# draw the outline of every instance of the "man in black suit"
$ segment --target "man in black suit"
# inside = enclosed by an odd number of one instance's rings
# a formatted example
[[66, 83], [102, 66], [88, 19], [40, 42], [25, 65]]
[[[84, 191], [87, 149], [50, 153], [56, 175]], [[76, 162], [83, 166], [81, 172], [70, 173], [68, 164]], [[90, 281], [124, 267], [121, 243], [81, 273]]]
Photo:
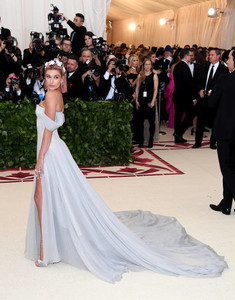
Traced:
[[[196, 102], [196, 93], [194, 85], [193, 80], [192, 74], [189, 65], [190, 60], [191, 62], [191, 56], [194, 54], [188, 49], [181, 49], [180, 56], [181, 60], [175, 67], [173, 73], [175, 84], [175, 89], [173, 95], [173, 100], [175, 108], [175, 143], [181, 143], [188, 142], [182, 137], [187, 128], [191, 125], [193, 118], [193, 106]], [[183, 120], [182, 122], [183, 114], [186, 114]]]
[[64, 98], [65, 102], [69, 100], [73, 100], [77, 98], [77, 97], [82, 98], [83, 96], [83, 89], [81, 77], [78, 70], [78, 60], [77, 56], [73, 55], [70, 55], [68, 58], [66, 66], [67, 74], [67, 93], [64, 94]]
[[63, 16], [67, 23], [73, 30], [71, 34], [70, 39], [72, 43], [72, 52], [79, 57], [80, 57], [82, 48], [85, 47], [84, 35], [87, 30], [86, 31], [86, 27], [83, 26], [84, 22], [84, 15], [80, 13], [76, 13], [73, 22], [67, 17], [60, 13], [57, 14]]
[[[211, 91], [214, 87], [217, 82], [220, 75], [224, 73], [228, 73], [228, 68], [221, 64], [220, 60], [220, 56], [221, 52], [218, 48], [211, 48], [209, 52], [209, 60], [210, 64], [204, 68], [202, 70], [198, 76], [198, 87], [199, 93], [198, 104], [198, 110], [197, 123], [195, 139], [195, 143], [192, 148], [197, 148], [201, 147], [203, 136], [203, 130], [205, 125], [206, 119], [208, 116], [208, 97]], [[213, 136], [213, 129], [212, 132], [210, 142], [211, 149], [216, 149], [215, 140]], [[215, 113], [215, 109], [209, 111], [209, 116], [211, 117], [212, 127]]]
[[218, 205], [210, 204], [211, 210], [220, 211], [224, 214], [229, 215], [231, 210], [232, 203], [232, 199], [235, 199], [235, 116], [234, 118], [235, 104], [234, 98], [235, 92], [235, 50], [231, 50], [229, 54], [229, 58], [227, 62], [230, 73], [228, 74], [224, 74], [213, 89], [209, 97], [208, 102], [209, 107], [217, 107], [217, 110], [214, 125], [214, 137], [217, 141], [217, 150], [220, 167], [223, 178], [223, 198]]

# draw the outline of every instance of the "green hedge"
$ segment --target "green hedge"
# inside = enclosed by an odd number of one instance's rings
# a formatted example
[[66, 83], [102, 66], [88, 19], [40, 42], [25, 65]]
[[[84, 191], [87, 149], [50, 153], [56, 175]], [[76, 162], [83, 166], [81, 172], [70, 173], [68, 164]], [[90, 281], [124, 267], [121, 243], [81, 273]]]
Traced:
[[[79, 165], [113, 165], [127, 163], [131, 160], [130, 153], [132, 135], [130, 127], [131, 113], [131, 104], [124, 102], [105, 101], [91, 102], [82, 101], [77, 99], [65, 105], [65, 117], [66, 121], [64, 125], [60, 130], [60, 136], [65, 141], [71, 152], [74, 158]], [[0, 102], [0, 169], [20, 167], [28, 167], [33, 168], [36, 160], [36, 123], [35, 108], [28, 99], [16, 104], [10, 101]]]

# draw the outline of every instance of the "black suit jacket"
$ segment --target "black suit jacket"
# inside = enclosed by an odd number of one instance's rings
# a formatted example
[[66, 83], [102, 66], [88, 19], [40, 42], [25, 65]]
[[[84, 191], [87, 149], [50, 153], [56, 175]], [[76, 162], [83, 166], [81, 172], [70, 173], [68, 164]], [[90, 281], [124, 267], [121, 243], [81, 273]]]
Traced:
[[105, 79], [104, 77], [106, 70], [105, 68], [104, 71], [103, 69], [100, 77], [99, 92], [100, 97], [103, 97], [105, 99], [107, 96], [111, 87], [111, 79], [113, 75], [110, 74], [108, 78], [109, 79]]
[[77, 98], [82, 98], [83, 96], [84, 91], [83, 90], [83, 86], [82, 82], [81, 77], [78, 70], [77, 70], [68, 78], [67, 76], [67, 89], [66, 100], [73, 99], [73, 100]]
[[[198, 74], [198, 91], [200, 90], [204, 90], [206, 86], [206, 84], [207, 76], [210, 65], [209, 63], [208, 65], [200, 70]], [[227, 67], [226, 67], [220, 62], [218, 67], [213, 77], [211, 84], [211, 88], [212, 90], [221, 74], [227, 73], [229, 72]]]
[[173, 73], [174, 80], [175, 84], [175, 89], [173, 95], [173, 102], [177, 105], [184, 107], [190, 105], [192, 105], [192, 101], [196, 98], [196, 92], [192, 74], [189, 67], [184, 61], [180, 61], [175, 67]]
[[71, 20], [68, 20], [67, 24], [73, 29], [73, 32], [71, 34], [72, 46], [72, 50], [74, 54], [80, 56], [81, 54], [81, 49], [85, 46], [84, 35], [86, 31], [86, 27], [82, 26], [79, 27], [74, 24]]
[[44, 57], [40, 54], [38, 54], [35, 50], [34, 48], [32, 53], [29, 52], [29, 48], [25, 49], [24, 48], [23, 55], [23, 67], [26, 68], [28, 64], [33, 64], [31, 63], [39, 58], [40, 60], [44, 60]]
[[217, 107], [216, 115], [214, 125], [214, 138], [221, 140], [235, 140], [235, 70], [234, 72], [227, 74], [222, 75], [213, 89], [211, 94], [208, 98], [208, 103], [209, 107]]

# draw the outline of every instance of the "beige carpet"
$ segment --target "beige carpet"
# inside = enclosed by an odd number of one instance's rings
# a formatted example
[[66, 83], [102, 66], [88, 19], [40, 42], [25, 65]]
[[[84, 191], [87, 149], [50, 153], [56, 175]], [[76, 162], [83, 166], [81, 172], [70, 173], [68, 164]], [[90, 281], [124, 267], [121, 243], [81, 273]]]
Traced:
[[[213, 278], [199, 278], [173, 277], [147, 271], [143, 272], [131, 272], [124, 275], [122, 280], [114, 284], [107, 283], [97, 278], [87, 271], [82, 271], [66, 264], [61, 263], [44, 268], [34, 268], [34, 263], [24, 258], [24, 241], [32, 182], [0, 184], [0, 207], [0, 299], [33, 299], [100, 300], [143, 300], [163, 300], [167, 299], [182, 300], [229, 300], [235, 299], [235, 286], [234, 282], [235, 274], [235, 212], [228, 216], [210, 210], [208, 204], [220, 202], [222, 190], [221, 176], [218, 164], [216, 151], [207, 148], [201, 149], [188, 149], [178, 150], [158, 150], [157, 155], [183, 172], [183, 175], [110, 178], [89, 179], [90, 182], [113, 211], [136, 209], [150, 210], [158, 214], [175, 216], [192, 236], [209, 245], [226, 258], [229, 268], [225, 270], [221, 277]], [[160, 137], [160, 141], [173, 141], [172, 130], [164, 129], [168, 134]], [[185, 137], [192, 138], [186, 133]]]

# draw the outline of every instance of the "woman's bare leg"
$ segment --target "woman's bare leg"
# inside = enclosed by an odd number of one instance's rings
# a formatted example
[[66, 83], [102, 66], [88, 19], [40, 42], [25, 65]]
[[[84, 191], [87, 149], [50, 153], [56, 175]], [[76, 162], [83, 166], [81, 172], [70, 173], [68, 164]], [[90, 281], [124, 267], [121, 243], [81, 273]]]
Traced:
[[34, 199], [37, 207], [39, 219], [40, 227], [41, 236], [40, 245], [40, 260], [44, 261], [43, 260], [43, 246], [42, 229], [42, 221], [41, 223], [42, 215], [42, 191], [41, 182], [41, 178], [37, 178], [36, 181], [36, 186], [34, 195]]

